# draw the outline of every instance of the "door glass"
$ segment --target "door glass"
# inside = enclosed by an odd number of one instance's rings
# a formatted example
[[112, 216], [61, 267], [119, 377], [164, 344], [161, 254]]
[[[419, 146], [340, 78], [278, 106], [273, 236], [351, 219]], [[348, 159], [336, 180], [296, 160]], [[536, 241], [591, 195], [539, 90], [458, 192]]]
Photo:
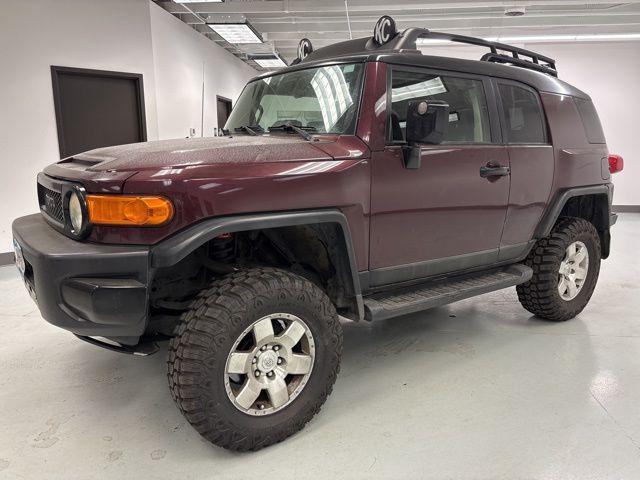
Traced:
[[499, 93], [502, 100], [503, 113], [506, 125], [503, 127], [505, 132], [506, 139], [509, 143], [522, 144], [543, 144], [547, 143], [545, 122], [541, 107], [536, 94], [532, 91], [526, 88], [508, 84], [499, 84]]
[[405, 142], [406, 119], [408, 105], [410, 101], [431, 100], [441, 100], [447, 102], [450, 107], [449, 124], [447, 132], [444, 137], [443, 143], [491, 143], [488, 108], [482, 81], [478, 80], [407, 71], [392, 70], [391, 109], [389, 115], [389, 139], [393, 142]]

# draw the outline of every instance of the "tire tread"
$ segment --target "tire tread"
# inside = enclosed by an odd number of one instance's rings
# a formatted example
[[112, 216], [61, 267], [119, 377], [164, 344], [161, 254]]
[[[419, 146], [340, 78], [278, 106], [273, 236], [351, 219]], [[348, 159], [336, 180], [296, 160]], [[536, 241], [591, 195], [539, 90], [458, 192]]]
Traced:
[[[189, 309], [182, 316], [169, 345], [167, 376], [171, 395], [180, 410], [192, 426], [209, 441], [224, 448], [239, 451], [256, 450], [281, 441], [304, 427], [319, 410], [331, 392], [339, 371], [342, 348], [342, 329], [334, 306], [325, 293], [313, 283], [299, 276], [276, 268], [262, 267], [235, 272], [212, 282], [209, 288], [202, 290], [193, 300]], [[281, 428], [270, 429], [267, 433], [258, 435], [238, 431], [213, 408], [208, 408], [203, 402], [200, 388], [204, 379], [202, 374], [207, 368], [206, 363], [210, 354], [208, 347], [222, 345], [229, 341], [231, 329], [243, 322], [246, 303], [258, 304], [265, 301], [275, 285], [281, 292], [287, 290], [295, 292], [304, 297], [303, 301], [315, 306], [319, 314], [327, 323], [331, 348], [326, 349], [330, 358], [325, 359], [331, 366], [328, 380], [324, 384], [320, 395], [309, 402], [300, 415], [290, 420]]]
[[[535, 244], [524, 263], [533, 269], [532, 279], [516, 287], [518, 298], [523, 307], [530, 312], [539, 317], [547, 320], [560, 322], [573, 318], [581, 312], [588, 302], [593, 292], [599, 271], [600, 263], [600, 242], [598, 234], [594, 226], [589, 222], [581, 218], [573, 217], [560, 217], [549, 236], [541, 239]], [[564, 301], [557, 292], [558, 278], [557, 268], [559, 263], [564, 257], [566, 246], [582, 235], [588, 235], [594, 243], [598, 254], [596, 258], [590, 259], [589, 266], [591, 278], [595, 277], [594, 281], [583, 287], [590, 289], [585, 297], [578, 297], [570, 301]]]

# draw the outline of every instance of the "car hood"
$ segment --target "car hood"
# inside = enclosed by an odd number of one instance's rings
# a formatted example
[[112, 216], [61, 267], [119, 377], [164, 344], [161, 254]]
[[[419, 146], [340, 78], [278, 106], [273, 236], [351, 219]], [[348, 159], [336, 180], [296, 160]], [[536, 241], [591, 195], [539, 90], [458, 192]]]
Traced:
[[252, 136], [243, 135], [222, 137], [196, 138], [156, 141], [101, 148], [75, 155], [64, 162], [83, 166], [87, 171], [100, 172], [125, 172], [174, 167], [180, 167], [198, 165], [211, 165], [221, 163], [251, 163], [326, 160], [335, 158], [326, 151], [326, 144], [335, 142], [335, 139], [323, 139], [316, 142], [310, 142], [293, 135], [280, 134]]

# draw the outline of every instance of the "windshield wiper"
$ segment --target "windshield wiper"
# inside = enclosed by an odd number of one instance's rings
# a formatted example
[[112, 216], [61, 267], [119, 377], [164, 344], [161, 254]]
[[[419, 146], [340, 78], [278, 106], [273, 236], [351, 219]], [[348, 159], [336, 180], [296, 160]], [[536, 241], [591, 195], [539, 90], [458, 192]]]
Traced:
[[283, 131], [287, 132], [292, 131], [297, 133], [301, 135], [305, 140], [309, 141], [313, 141], [313, 136], [308, 133], [308, 131], [314, 132], [318, 130], [314, 127], [310, 126], [303, 127], [299, 127], [295, 125], [287, 123], [282, 125], [273, 126], [268, 129], [269, 132], [274, 131]]
[[256, 136], [260, 134], [259, 132], [263, 132], [262, 126], [258, 125], [244, 125], [246, 126], [241, 126], [234, 128], [235, 133], [236, 132], [245, 132], [253, 136]]

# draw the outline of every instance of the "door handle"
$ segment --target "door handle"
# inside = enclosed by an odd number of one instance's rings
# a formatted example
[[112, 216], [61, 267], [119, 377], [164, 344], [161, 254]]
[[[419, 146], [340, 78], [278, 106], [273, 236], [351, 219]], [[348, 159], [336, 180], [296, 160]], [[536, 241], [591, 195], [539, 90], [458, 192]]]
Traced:
[[510, 166], [504, 166], [496, 164], [489, 162], [487, 165], [480, 167], [480, 177], [485, 178], [498, 177], [502, 176], [506, 176], [510, 174]]

